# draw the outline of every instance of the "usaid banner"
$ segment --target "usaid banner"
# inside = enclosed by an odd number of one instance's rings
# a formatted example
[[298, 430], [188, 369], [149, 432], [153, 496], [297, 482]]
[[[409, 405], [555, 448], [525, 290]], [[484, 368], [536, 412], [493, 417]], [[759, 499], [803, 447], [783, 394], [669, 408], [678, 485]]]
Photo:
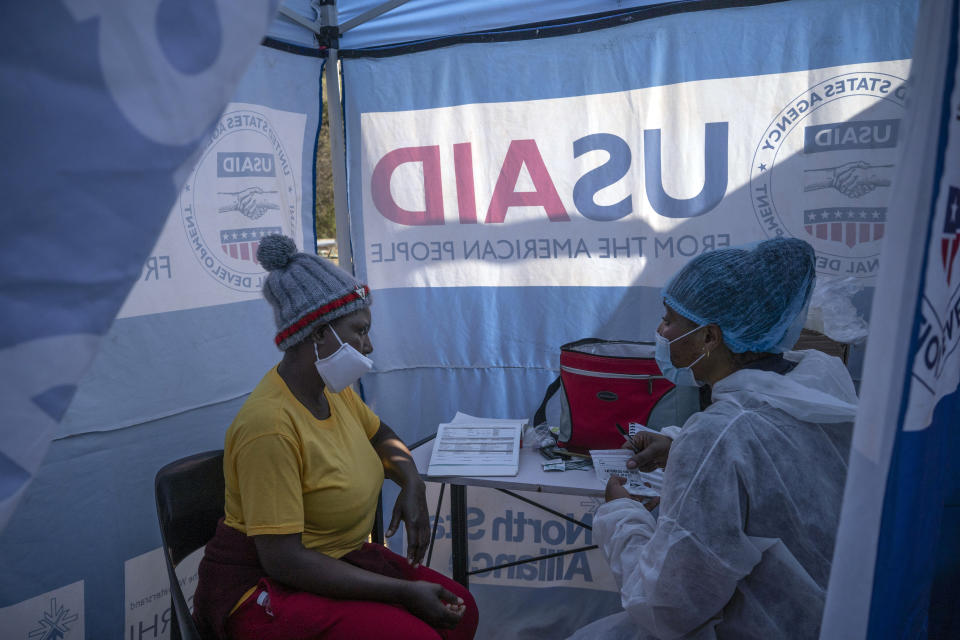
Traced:
[[[109, 339], [80, 384], [72, 405], [60, 425], [58, 436], [125, 427], [234, 398], [249, 392], [279, 355], [271, 340], [275, 329], [269, 305], [262, 298], [261, 289], [266, 272], [255, 258], [261, 237], [279, 232], [292, 238], [304, 250], [312, 251], [314, 150], [319, 121], [319, 78], [323, 63], [317, 58], [260, 47], [240, 82], [235, 95], [204, 136], [164, 224], [110, 330]], [[150, 355], [150, 368], [141, 367], [139, 356]]]
[[740, 78], [713, 79], [604, 94], [519, 102], [471, 104], [410, 111], [364, 113], [360, 118], [363, 250], [369, 282], [377, 288], [432, 286], [621, 286], [627, 284], [659, 286], [691, 257], [708, 250], [776, 236], [800, 237], [816, 247], [819, 273], [869, 279], [876, 274], [888, 214], [887, 201], [893, 183], [909, 62], [900, 60]]
[[256, 261], [256, 251], [262, 236], [280, 233], [291, 237], [303, 248], [302, 176], [303, 152], [313, 132], [306, 132], [307, 114], [269, 108], [260, 104], [230, 103], [202, 145], [198, 161], [185, 183], [137, 283], [118, 314], [120, 318], [217, 305], [260, 298], [265, 271]]
[[532, 415], [547, 385], [555, 376], [560, 345], [586, 337], [651, 341], [662, 311], [659, 289], [684, 263], [706, 251], [782, 236], [805, 239], [816, 249], [818, 274], [874, 286], [892, 212], [888, 202], [897, 177], [916, 13], [912, 3], [809, 0], [741, 8], [685, 12], [578, 34], [509, 42], [465, 44], [392, 57], [343, 59], [351, 235], [357, 274], [374, 288], [375, 373], [364, 379], [371, 403], [390, 422], [392, 407], [424, 389], [446, 388], [394, 422], [405, 436], [423, 437], [458, 409], [487, 417]]

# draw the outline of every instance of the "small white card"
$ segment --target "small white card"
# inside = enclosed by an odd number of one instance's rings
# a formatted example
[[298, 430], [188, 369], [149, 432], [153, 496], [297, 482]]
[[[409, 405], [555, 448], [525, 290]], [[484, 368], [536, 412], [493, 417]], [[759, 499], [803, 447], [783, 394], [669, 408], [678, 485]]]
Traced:
[[605, 485], [611, 475], [615, 475], [627, 478], [626, 489], [632, 495], [648, 497], [656, 497], [660, 495], [663, 481], [663, 472], [660, 468], [652, 472], [642, 472], [636, 469], [630, 469], [626, 468], [626, 462], [631, 456], [633, 452], [628, 449], [613, 449], [609, 450], [591, 450], [590, 453], [595, 471], [599, 480]]
[[660, 432], [654, 429], [652, 429], [640, 423], [630, 422], [628, 425], [628, 433], [631, 437], [642, 431], [645, 431], [659, 434]]

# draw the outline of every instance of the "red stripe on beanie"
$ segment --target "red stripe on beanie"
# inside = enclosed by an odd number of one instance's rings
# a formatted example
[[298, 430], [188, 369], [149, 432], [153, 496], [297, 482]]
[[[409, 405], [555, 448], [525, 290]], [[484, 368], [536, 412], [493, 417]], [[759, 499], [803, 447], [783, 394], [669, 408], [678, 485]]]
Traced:
[[310, 312], [282, 331], [275, 338], [275, 342], [279, 347], [279, 344], [288, 338], [309, 325], [318, 318], [346, 305], [353, 301], [365, 299], [369, 294], [369, 287], [366, 285], [362, 285], [357, 289]]

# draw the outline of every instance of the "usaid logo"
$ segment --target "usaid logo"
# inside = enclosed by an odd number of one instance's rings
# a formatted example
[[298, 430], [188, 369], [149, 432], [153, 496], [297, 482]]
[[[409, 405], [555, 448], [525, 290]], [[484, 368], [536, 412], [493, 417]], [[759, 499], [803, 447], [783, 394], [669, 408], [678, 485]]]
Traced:
[[228, 177], [249, 177], [260, 176], [271, 177], [275, 176], [274, 154], [266, 153], [244, 152], [229, 153], [217, 152], [217, 176], [221, 178]]
[[261, 290], [264, 272], [255, 259], [260, 239], [267, 235], [280, 233], [295, 237], [298, 221], [298, 194], [294, 174], [280, 137], [264, 114], [245, 109], [225, 113], [218, 122], [196, 167], [186, 184], [180, 198], [181, 218], [190, 248], [205, 271], [223, 285], [235, 290], [252, 292]]
[[895, 171], [896, 149], [900, 139], [900, 121], [904, 111], [905, 88], [903, 79], [885, 73], [845, 73], [814, 85], [790, 102], [768, 125], [755, 152], [751, 169], [751, 199], [758, 222], [769, 237], [786, 235], [807, 240], [817, 250], [817, 272], [838, 275], [865, 277], [876, 274], [881, 239], [884, 235], [888, 212], [887, 203]]
[[870, 121], [834, 123], [823, 125], [807, 126], [804, 130], [804, 153], [808, 154], [822, 152], [843, 150], [860, 149], [894, 148], [897, 144], [900, 120], [876, 120]]

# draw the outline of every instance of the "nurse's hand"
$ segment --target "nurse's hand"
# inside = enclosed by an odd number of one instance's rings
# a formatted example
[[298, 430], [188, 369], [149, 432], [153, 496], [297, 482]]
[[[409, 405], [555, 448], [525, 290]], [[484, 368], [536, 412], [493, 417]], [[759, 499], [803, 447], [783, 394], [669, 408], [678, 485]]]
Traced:
[[611, 475], [607, 483], [605, 490], [605, 500], [608, 502], [621, 498], [630, 498], [631, 496], [625, 487], [627, 479], [621, 476]]
[[635, 468], [644, 472], [649, 472], [666, 466], [668, 456], [673, 440], [667, 436], [647, 431], [641, 431], [631, 437], [633, 446], [626, 442], [621, 448], [632, 448], [637, 452], [627, 460], [626, 466], [631, 469]]
[[[605, 489], [605, 500], [608, 502], [621, 498], [629, 498], [640, 503], [646, 508], [651, 511], [659, 505], [660, 501], [659, 497], [636, 496], [629, 493], [624, 486], [627, 480], [620, 476], [611, 475]], [[649, 487], [649, 483], [644, 483]]]

